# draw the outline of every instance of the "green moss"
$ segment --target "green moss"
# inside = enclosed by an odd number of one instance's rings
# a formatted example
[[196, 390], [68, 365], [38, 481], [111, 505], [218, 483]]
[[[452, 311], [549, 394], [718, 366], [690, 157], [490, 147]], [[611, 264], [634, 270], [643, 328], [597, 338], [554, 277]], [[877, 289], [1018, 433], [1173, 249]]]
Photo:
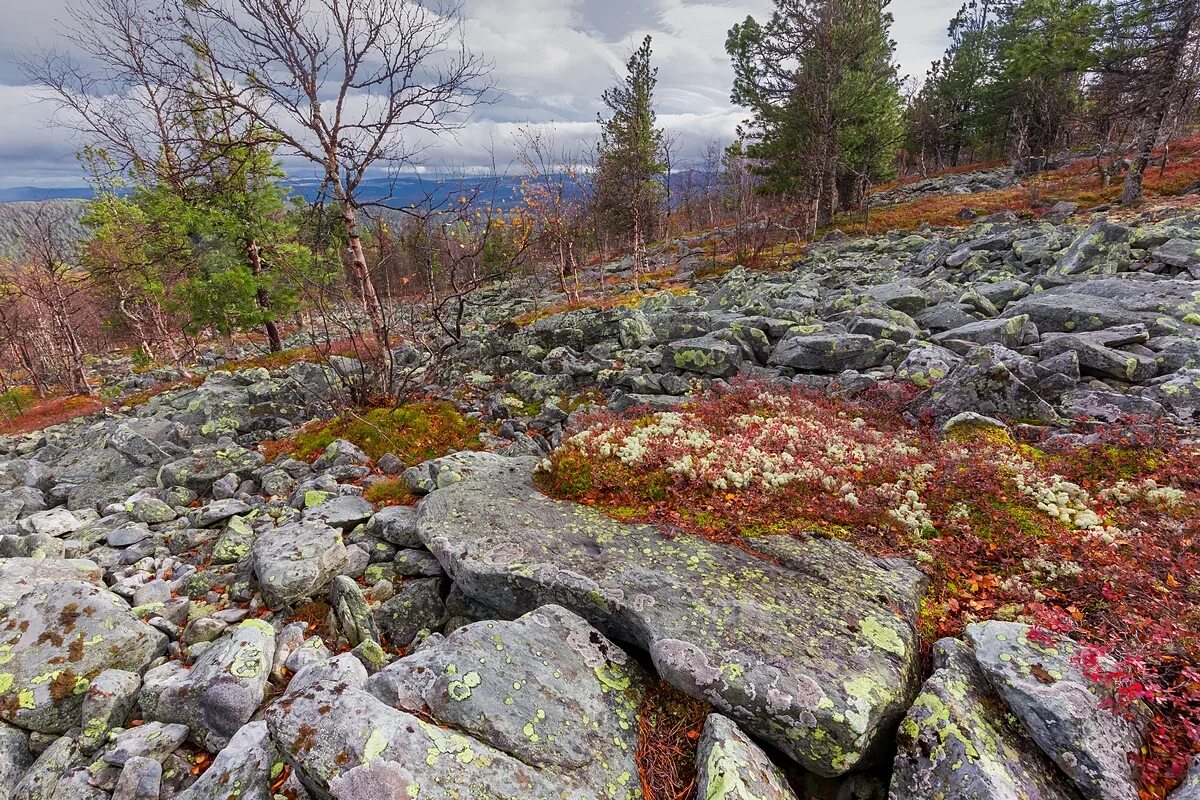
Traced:
[[374, 460], [390, 452], [406, 464], [415, 464], [459, 450], [479, 448], [480, 425], [467, 419], [450, 403], [416, 402], [393, 408], [378, 408], [350, 414], [303, 430], [290, 440], [290, 452], [294, 457], [309, 460], [315, 457], [334, 441], [340, 439], [353, 443]]

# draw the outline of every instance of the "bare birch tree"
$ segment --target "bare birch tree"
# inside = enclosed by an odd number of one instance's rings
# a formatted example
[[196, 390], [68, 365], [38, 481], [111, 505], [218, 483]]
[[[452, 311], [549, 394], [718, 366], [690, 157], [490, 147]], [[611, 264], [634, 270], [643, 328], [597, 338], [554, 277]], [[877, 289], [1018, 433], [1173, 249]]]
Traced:
[[208, 64], [212, 77], [206, 88], [212, 102], [231, 105], [274, 136], [285, 152], [310, 162], [323, 176], [325, 187], [339, 208], [347, 242], [350, 278], [381, 348], [390, 341], [385, 312], [368, 267], [357, 216], [369, 204], [364, 195], [364, 180], [378, 172], [411, 166], [432, 138], [450, 135], [464, 124], [471, 109], [488, 98], [490, 64], [467, 46], [459, 2], [425, 3], [414, 0], [174, 0], [174, 12], [197, 59]]

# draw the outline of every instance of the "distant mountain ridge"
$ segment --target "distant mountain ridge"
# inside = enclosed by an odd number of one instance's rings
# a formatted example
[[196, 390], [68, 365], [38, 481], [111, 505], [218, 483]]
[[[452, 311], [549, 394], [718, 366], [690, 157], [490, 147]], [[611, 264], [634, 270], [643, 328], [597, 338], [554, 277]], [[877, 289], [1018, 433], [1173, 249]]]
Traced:
[[[455, 202], [458, 196], [480, 194], [489, 202], [502, 207], [520, 198], [520, 179], [512, 176], [424, 176], [407, 174], [394, 177], [369, 178], [363, 181], [359, 196], [366, 202], [388, 201], [388, 205], [399, 208], [425, 204], [431, 201], [436, 205]], [[19, 186], [0, 189], [0, 203], [40, 202], [56, 200], [86, 200], [93, 198], [93, 190], [88, 186], [56, 187]], [[322, 183], [320, 179], [288, 178], [280, 183], [292, 194], [314, 203], [321, 197]]]

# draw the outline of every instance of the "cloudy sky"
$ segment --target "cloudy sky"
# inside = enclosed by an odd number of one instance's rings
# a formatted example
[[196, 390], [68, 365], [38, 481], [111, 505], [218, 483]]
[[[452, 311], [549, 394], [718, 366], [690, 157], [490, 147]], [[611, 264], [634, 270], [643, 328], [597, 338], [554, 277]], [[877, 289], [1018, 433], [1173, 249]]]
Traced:
[[[494, 80], [503, 93], [499, 101], [477, 113], [469, 126], [428, 158], [451, 168], [484, 164], [494, 152], [501, 169], [510, 157], [513, 131], [529, 124], [554, 124], [556, 140], [563, 145], [596, 137], [594, 122], [599, 95], [613, 80], [634, 44], [648, 33], [654, 35], [655, 63], [660, 67], [659, 98], [661, 122], [680, 134], [683, 151], [697, 153], [710, 139], [730, 140], [742, 113], [728, 103], [731, 72], [723, 47], [727, 28], [751, 14], [764, 20], [772, 5], [771, 0], [466, 0], [467, 34], [471, 46], [495, 62]], [[14, 55], [44, 46], [63, 47], [55, 32], [68, 17], [70, 0], [0, 0], [0, 186], [76, 186], [84, 181], [73, 155], [79, 143], [50, 124], [51, 107], [40, 102], [14, 62]], [[944, 46], [946, 26], [960, 0], [891, 0], [901, 72], [919, 77]]]

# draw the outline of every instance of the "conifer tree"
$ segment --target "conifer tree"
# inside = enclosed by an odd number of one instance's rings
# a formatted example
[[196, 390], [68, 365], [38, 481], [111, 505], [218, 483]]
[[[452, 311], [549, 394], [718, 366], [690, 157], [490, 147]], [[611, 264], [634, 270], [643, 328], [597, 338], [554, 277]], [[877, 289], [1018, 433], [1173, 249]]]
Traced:
[[601, 99], [608, 112], [597, 115], [601, 130], [596, 171], [596, 202], [602, 218], [613, 230], [629, 236], [633, 247], [635, 287], [638, 280], [645, 244], [655, 234], [654, 227], [663, 196], [662, 177], [666, 171], [664, 160], [664, 131], [658, 127], [653, 97], [658, 71], [652, 64], [652, 38], [647, 36], [640, 47], [631, 54], [627, 63], [627, 72], [622, 82], [605, 91]]
[[848, 208], [869, 182], [889, 176], [903, 133], [897, 75], [892, 59], [894, 44], [889, 37], [891, 19], [884, 0], [776, 0], [776, 9], [765, 26], [750, 17], [730, 30], [726, 45], [735, 71], [732, 101], [751, 110], [751, 117], [739, 133], [764, 180], [763, 191], [805, 199], [813, 204], [812, 225], [827, 225], [837, 207]]

